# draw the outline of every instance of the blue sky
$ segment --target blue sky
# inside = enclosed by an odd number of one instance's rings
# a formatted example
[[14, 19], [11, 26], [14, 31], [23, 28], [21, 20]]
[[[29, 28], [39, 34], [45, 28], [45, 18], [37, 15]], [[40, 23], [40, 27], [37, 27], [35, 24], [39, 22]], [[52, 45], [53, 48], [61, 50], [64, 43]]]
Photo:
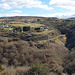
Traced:
[[0, 0], [0, 17], [11, 16], [36, 16], [49, 17], [53, 17], [64, 18], [75, 17], [75, 0]]

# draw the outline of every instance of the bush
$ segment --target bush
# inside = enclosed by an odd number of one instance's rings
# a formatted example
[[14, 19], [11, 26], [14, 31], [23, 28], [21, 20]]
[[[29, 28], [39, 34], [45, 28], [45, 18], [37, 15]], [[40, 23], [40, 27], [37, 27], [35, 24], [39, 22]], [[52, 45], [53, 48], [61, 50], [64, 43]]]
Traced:
[[26, 27], [27, 26], [23, 27], [23, 31], [29, 31], [30, 30], [30, 26]]
[[48, 75], [49, 71], [49, 68], [42, 64], [38, 63], [36, 64], [34, 64], [29, 71], [29, 74], [27, 75]]
[[4, 70], [4, 69], [0, 63], [0, 72]]

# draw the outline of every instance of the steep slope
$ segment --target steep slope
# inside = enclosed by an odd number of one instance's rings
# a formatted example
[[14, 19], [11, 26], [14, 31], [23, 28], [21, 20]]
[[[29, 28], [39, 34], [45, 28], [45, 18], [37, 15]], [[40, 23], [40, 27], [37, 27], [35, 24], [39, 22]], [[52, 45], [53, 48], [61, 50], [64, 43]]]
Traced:
[[[8, 37], [2, 36], [0, 38], [0, 64], [10, 65], [21, 66], [25, 66], [23, 65], [30, 66], [33, 64], [40, 62], [46, 65], [51, 69], [49, 70], [55, 71], [62, 72], [64, 68], [63, 65], [63, 60], [66, 55], [67, 55], [68, 51], [68, 49], [63, 46], [65, 45], [59, 44], [61, 45], [54, 43], [36, 43], [36, 45], [32, 42], [31, 41], [29, 42], [22, 40], [18, 37], [16, 37], [14, 38], [12, 34], [11, 38], [9, 35]], [[37, 46], [42, 45], [39, 47]]]

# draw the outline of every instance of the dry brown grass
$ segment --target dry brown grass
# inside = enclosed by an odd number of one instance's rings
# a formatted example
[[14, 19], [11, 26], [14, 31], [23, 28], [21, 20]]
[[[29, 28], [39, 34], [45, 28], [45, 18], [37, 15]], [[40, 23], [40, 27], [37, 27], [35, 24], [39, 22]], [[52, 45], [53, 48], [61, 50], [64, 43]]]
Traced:
[[30, 68], [31, 67], [24, 66], [20, 67], [16, 67], [12, 66], [8, 67], [3, 65], [3, 67], [6, 69], [0, 73], [0, 75], [25, 75], [26, 73]]

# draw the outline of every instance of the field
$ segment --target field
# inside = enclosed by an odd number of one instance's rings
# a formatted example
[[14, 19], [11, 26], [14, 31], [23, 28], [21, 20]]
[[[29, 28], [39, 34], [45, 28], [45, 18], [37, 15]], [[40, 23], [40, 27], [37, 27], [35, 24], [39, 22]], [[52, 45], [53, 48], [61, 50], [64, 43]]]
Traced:
[[15, 27], [21, 26], [21, 27], [25, 26], [36, 27], [46, 26], [42, 24], [30, 23], [24, 23], [23, 22], [19, 23], [9, 24], [11, 26], [17, 26]]
[[4, 28], [4, 30], [13, 30], [13, 28]]

